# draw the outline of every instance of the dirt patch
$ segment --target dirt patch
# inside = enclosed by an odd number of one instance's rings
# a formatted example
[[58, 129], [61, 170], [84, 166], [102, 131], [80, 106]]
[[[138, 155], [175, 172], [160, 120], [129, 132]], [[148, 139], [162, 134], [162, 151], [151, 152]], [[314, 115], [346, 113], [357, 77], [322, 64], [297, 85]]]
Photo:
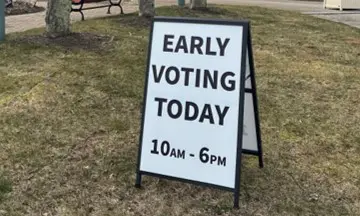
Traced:
[[142, 28], [151, 26], [152, 18], [142, 17], [131, 14], [125, 14], [127, 15], [122, 15], [118, 20], [121, 24], [122, 26], [129, 27]]
[[82, 32], [80, 33], [72, 33], [66, 36], [54, 38], [48, 38], [45, 34], [41, 35], [35, 35], [27, 36], [20, 38], [16, 39], [16, 42], [21, 42], [38, 45], [45, 46], [57, 46], [65, 48], [69, 50], [76, 50], [99, 51], [104, 51], [109, 49], [111, 44], [114, 39], [113, 36], [106, 35], [102, 35], [91, 33]]
[[46, 8], [37, 6], [28, 2], [20, 1], [16, 1], [11, 4], [13, 5], [6, 8], [5, 9], [5, 16], [17, 15], [24, 14], [35, 13], [45, 11], [45, 9]]
[[346, 42], [352, 45], [358, 45], [359, 47], [360, 43], [360, 39], [356, 38], [348, 38], [350, 39], [346, 40]]

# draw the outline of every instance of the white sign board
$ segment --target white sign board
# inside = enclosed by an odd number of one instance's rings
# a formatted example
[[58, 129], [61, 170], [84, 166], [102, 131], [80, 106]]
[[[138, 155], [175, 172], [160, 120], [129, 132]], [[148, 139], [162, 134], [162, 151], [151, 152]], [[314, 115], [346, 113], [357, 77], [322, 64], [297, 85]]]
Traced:
[[251, 90], [253, 84], [245, 82], [246, 70], [249, 66], [249, 60], [247, 52], [249, 27], [247, 22], [235, 21], [194, 20], [194, 19], [158, 17], [154, 19], [150, 39], [146, 84], [144, 96], [144, 108], [139, 153], [137, 185], [141, 180], [141, 174], [145, 174], [188, 181], [222, 188], [237, 191], [239, 185], [242, 142], [249, 142], [243, 146], [248, 150], [254, 152], [258, 151], [258, 145], [254, 106], [252, 94], [245, 94], [245, 86]]

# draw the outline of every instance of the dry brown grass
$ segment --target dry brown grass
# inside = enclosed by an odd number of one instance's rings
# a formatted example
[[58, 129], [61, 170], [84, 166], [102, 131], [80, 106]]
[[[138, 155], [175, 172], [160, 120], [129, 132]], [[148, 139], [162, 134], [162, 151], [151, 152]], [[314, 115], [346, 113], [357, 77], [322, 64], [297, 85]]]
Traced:
[[0, 195], [0, 215], [160, 215], [169, 216], [206, 215], [360, 215], [360, 68], [360, 45], [353, 42], [360, 38], [360, 30], [295, 13], [251, 7], [218, 6], [209, 11], [195, 12], [175, 7], [158, 8], [158, 13], [162, 15], [181, 16], [193, 16], [250, 19], [252, 24], [265, 164], [264, 169], [258, 169], [256, 157], [245, 156], [242, 172], [240, 210], [232, 210], [232, 193], [144, 176], [142, 190], [134, 189], [140, 117], [148, 35], [148, 29], [141, 25], [130, 26], [121, 22], [126, 17], [119, 17], [85, 21], [74, 25], [74, 31], [90, 32], [113, 37], [111, 49], [98, 52], [90, 50], [69, 50], [60, 46], [30, 44], [17, 38], [32, 34], [39, 34], [42, 30], [36, 30], [22, 34], [12, 34], [6, 43], [0, 44]]

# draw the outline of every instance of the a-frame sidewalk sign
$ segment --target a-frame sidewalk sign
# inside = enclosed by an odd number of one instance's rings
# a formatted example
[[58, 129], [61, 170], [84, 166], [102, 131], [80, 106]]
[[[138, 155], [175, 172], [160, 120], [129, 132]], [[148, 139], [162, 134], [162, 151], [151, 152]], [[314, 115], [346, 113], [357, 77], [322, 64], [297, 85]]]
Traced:
[[234, 192], [234, 207], [239, 208], [241, 161], [242, 153], [256, 155], [259, 159], [259, 165], [263, 168], [261, 137], [251, 38], [249, 21], [243, 20], [235, 20], [165, 17], [154, 17], [150, 32], [141, 129], [138, 153], [138, 161], [136, 173], [136, 187], [141, 187], [141, 177], [145, 175], [175, 180], [217, 188]]

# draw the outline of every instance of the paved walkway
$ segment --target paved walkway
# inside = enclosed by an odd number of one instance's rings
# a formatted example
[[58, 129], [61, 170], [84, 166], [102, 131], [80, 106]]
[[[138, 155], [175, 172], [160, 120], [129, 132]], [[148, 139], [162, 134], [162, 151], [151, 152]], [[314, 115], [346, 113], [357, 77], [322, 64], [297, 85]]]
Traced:
[[[331, 20], [337, 22], [341, 22], [355, 27], [360, 28], [360, 10], [354, 11], [324, 10], [321, 2], [294, 1], [290, 0], [208, 0], [208, 3], [215, 4], [245, 5], [249, 5], [297, 11], [322, 18]], [[45, 11], [39, 13], [11, 16], [6, 16], [6, 33], [18, 32], [45, 26]], [[119, 8], [113, 7], [110, 15], [106, 14], [107, 8], [102, 8], [84, 11], [85, 19], [89, 19], [99, 17], [118, 15], [120, 12]], [[127, 1], [122, 4], [125, 13], [137, 12], [137, 0], [132, 1]], [[168, 5], [177, 5], [177, 0], [155, 0], [156, 7]], [[71, 18], [72, 22], [79, 21], [81, 20], [80, 14], [75, 12], [71, 14]], [[40, 1], [36, 4], [46, 8], [48, 2]], [[96, 4], [103, 4], [101, 3], [94, 3], [87, 6], [90, 6]]]
[[242, 5], [246, 5], [266, 7], [278, 9], [297, 11], [302, 13], [329, 20], [336, 22], [343, 23], [360, 29], [360, 10], [342, 11], [337, 10], [333, 9], [323, 9], [323, 2], [302, 1], [286, 0], [208, 0], [209, 3], [223, 4]]

